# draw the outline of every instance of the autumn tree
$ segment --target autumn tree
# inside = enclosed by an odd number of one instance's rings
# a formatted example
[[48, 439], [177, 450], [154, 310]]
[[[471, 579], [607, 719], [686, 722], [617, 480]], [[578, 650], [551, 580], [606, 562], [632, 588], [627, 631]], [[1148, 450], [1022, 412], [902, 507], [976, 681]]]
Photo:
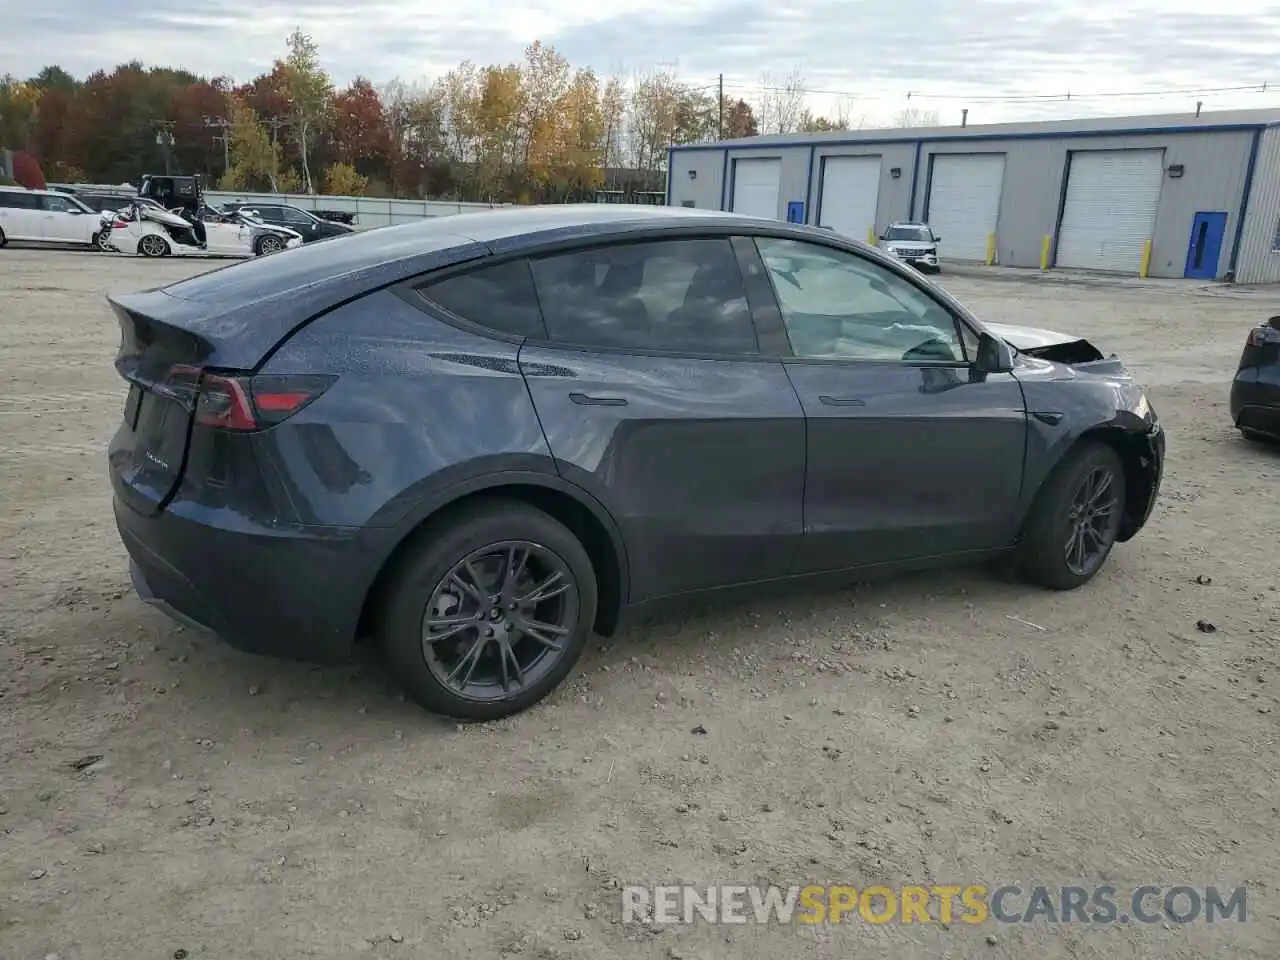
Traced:
[[345, 89], [334, 95], [332, 102], [332, 124], [330, 136], [334, 148], [333, 155], [338, 163], [350, 165], [367, 179], [371, 175], [384, 175], [387, 171], [390, 157], [391, 137], [381, 98], [370, 81], [359, 76]]
[[231, 165], [224, 174], [218, 186], [225, 190], [253, 190], [266, 185], [273, 193], [293, 186], [287, 174], [282, 176], [279, 144], [272, 141], [268, 132], [251, 106], [243, 100], [233, 97], [228, 104], [231, 124], [229, 129]]
[[722, 106], [723, 127], [721, 134], [724, 139], [732, 139], [755, 136], [760, 132], [753, 109], [744, 99], [725, 96]]
[[324, 182], [325, 193], [331, 195], [358, 196], [363, 194], [368, 184], [368, 178], [360, 174], [351, 163], [338, 162], [330, 165], [325, 171]]
[[37, 123], [37, 112], [41, 91], [32, 84], [24, 82], [10, 75], [4, 75], [0, 80], [0, 145], [15, 150], [28, 148], [33, 144]]
[[290, 118], [290, 129], [298, 151], [304, 187], [307, 193], [315, 193], [311, 170], [310, 157], [312, 146], [330, 116], [332, 86], [327, 73], [320, 67], [318, 46], [312, 38], [299, 27], [287, 39], [287, 54], [282, 63], [283, 89]]

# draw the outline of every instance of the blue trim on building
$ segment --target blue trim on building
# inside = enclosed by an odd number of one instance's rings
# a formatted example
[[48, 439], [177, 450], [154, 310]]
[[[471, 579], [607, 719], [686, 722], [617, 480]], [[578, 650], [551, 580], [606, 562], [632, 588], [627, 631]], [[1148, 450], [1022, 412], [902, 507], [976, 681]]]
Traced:
[[672, 196], [673, 190], [672, 179], [672, 172], [673, 148], [669, 146], [667, 152], [667, 166], [666, 177], [665, 206], [672, 206]]
[[806, 224], [810, 223], [811, 206], [810, 201], [813, 195], [813, 179], [816, 156], [816, 144], [810, 146], [806, 179], [805, 202], [805, 217], [804, 221]]
[[915, 138], [902, 136], [878, 138], [798, 139], [761, 142], [748, 142], [727, 141], [716, 143], [679, 145], [669, 148], [674, 152], [739, 149], [768, 150], [801, 147], [865, 146], [919, 142], [926, 143], [1003, 140], [1008, 141], [1113, 137], [1199, 133], [1254, 131], [1280, 127], [1280, 121], [1268, 123], [1243, 123], [1218, 125], [1176, 126], [1083, 131], [1075, 130], [938, 135]]
[[1259, 128], [1254, 133], [1246, 169], [1241, 202], [1237, 212], [1237, 221], [1228, 269], [1234, 278], [1243, 237], [1246, 217], [1256, 165], [1257, 156], [1263, 129]]
[[910, 221], [914, 220], [915, 214], [915, 205], [917, 193], [919, 167], [923, 144], [923, 140], [917, 140], [915, 147], [909, 205], [907, 213], [907, 220]]
[[730, 151], [725, 150], [723, 155], [722, 164], [720, 210], [724, 212], [730, 209], [728, 205], [729, 190], [730, 160]]

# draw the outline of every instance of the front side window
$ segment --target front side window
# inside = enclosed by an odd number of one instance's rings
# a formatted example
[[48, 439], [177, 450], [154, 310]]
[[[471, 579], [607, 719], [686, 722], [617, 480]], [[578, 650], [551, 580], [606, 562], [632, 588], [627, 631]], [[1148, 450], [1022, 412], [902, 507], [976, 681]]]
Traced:
[[616, 244], [534, 260], [533, 275], [551, 339], [568, 344], [648, 351], [728, 355], [755, 354], [758, 349], [742, 276], [728, 238]]
[[289, 207], [280, 208], [281, 219], [285, 223], [291, 225], [308, 225], [311, 221], [310, 216], [303, 211]]
[[60, 196], [46, 195], [42, 198], [43, 209], [54, 212], [66, 212], [74, 208], [78, 210], [81, 209], [72, 203], [68, 198]]
[[966, 356], [957, 319], [942, 303], [891, 271], [854, 254], [808, 242], [760, 237], [755, 242], [771, 279], [794, 355], [802, 358], [913, 362], [965, 362]]
[[541, 338], [546, 337], [528, 264], [524, 259], [471, 270], [419, 287], [419, 295], [457, 317], [493, 331], [510, 336]]

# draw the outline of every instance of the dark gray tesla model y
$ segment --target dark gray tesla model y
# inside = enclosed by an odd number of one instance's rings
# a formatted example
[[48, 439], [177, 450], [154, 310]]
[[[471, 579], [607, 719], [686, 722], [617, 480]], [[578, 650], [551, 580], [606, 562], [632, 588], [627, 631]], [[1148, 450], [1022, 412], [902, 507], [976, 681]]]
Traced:
[[225, 268], [151, 291], [109, 298], [123, 333], [116, 366], [130, 389], [109, 455], [115, 514], [141, 597], [247, 651], [318, 661], [343, 659], [365, 637], [380, 645], [400, 682], [426, 708], [464, 719], [493, 719], [533, 705], [566, 677], [592, 632], [612, 634], [624, 613], [684, 594], [831, 573], [849, 577], [1004, 557], [1029, 581], [1058, 590], [1083, 585], [1148, 520], [1160, 483], [1165, 440], [1154, 411], [1120, 363], [1073, 337], [981, 323], [946, 292], [875, 249], [816, 228], [687, 209], [603, 205], [505, 209], [386, 228]]

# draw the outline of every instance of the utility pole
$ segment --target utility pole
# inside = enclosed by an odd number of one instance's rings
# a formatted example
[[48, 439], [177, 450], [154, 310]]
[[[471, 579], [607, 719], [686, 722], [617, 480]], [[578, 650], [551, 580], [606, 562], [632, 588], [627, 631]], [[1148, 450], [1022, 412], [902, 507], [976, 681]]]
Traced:
[[213, 136], [214, 142], [222, 142], [224, 157], [224, 173], [230, 169], [230, 136], [229, 131], [232, 125], [227, 119], [220, 117], [213, 118], [207, 117], [202, 117], [202, 122], [205, 127], [220, 130], [220, 134]]
[[172, 151], [175, 141], [173, 132], [176, 122], [171, 120], [153, 120], [152, 124], [157, 130], [155, 141], [162, 149], [163, 153], [166, 176], [171, 175], [172, 169]]
[[718, 77], [718, 140], [724, 140], [724, 80], [722, 72]]

